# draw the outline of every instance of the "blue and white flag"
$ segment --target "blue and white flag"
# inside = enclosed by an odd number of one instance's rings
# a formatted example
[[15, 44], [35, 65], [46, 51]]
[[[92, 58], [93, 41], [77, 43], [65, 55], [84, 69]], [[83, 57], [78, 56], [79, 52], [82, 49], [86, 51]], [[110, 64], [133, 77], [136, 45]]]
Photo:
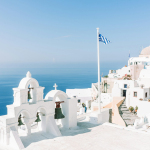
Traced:
[[100, 34], [99, 35], [99, 41], [104, 42], [102, 43], [107, 44], [111, 41], [109, 40]]

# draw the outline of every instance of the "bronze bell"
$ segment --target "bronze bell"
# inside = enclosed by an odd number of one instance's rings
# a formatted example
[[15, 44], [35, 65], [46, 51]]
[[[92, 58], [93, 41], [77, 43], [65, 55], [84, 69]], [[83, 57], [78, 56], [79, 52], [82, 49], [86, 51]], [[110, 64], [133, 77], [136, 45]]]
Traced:
[[37, 123], [41, 121], [39, 115], [38, 111], [36, 117], [38, 118], [34, 121], [36, 122], [37, 122]]
[[29, 89], [28, 94], [28, 99], [32, 99], [30, 92], [31, 89], [35, 89], [32, 87], [31, 88], [27, 88]]
[[30, 92], [29, 90], [28, 93], [28, 99], [32, 99]]
[[62, 112], [60, 107], [60, 103], [63, 103], [65, 101], [58, 101], [60, 102], [55, 102], [56, 104], [55, 113], [55, 117], [54, 115], [55, 119], [61, 119], [66, 117], [62, 114]]
[[24, 125], [21, 119], [21, 114], [18, 119], [18, 126]]
[[55, 119], [61, 119], [66, 117], [62, 114], [61, 108], [55, 108]]

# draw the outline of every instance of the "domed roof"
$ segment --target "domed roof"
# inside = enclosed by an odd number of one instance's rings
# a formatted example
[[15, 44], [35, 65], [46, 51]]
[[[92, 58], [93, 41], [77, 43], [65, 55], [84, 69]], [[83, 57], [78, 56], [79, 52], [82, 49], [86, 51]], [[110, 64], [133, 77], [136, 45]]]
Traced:
[[141, 51], [141, 55], [150, 55], [150, 46], [145, 48]]
[[37, 80], [31, 77], [31, 73], [28, 71], [25, 78], [22, 79], [19, 84], [18, 88], [24, 89], [28, 88], [29, 84], [32, 84], [33, 87], [39, 87], [39, 84]]

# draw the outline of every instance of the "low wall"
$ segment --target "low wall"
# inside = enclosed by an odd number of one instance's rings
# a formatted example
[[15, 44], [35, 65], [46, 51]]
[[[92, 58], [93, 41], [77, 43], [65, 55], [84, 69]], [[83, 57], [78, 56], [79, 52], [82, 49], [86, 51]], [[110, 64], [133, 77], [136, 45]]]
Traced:
[[106, 122], [109, 122], [110, 120], [110, 116], [109, 118], [110, 114], [110, 109], [108, 108], [103, 108], [101, 111], [101, 113], [97, 113], [100, 111], [96, 111], [90, 114], [90, 121], [89, 119], [90, 123], [95, 124], [102, 124]]
[[126, 127], [126, 125], [124, 121], [120, 115], [119, 112], [117, 105], [115, 105], [115, 111], [113, 116], [112, 114], [112, 123], [122, 126]]
[[104, 108], [112, 108], [112, 123], [120, 125], [126, 127], [126, 125], [119, 113], [118, 107], [122, 104], [125, 98], [126, 97], [113, 97], [113, 102], [110, 103], [103, 107]]
[[150, 116], [150, 102], [146, 101], [140, 101], [139, 99], [138, 103], [138, 107], [137, 114], [139, 117], [146, 117]]

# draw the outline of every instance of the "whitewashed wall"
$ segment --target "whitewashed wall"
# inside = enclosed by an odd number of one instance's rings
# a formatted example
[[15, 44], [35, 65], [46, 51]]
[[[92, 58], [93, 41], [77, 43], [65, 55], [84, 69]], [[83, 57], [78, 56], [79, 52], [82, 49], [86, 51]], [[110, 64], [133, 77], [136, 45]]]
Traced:
[[[133, 106], [134, 107], [139, 106], [139, 102], [142, 97], [143, 101], [147, 101], [147, 100], [149, 97], [150, 92], [149, 94], [149, 88], [134, 87], [136, 88], [132, 88], [127, 90], [126, 101], [126, 106], [128, 107]], [[137, 92], [137, 97], [134, 97], [134, 92]], [[145, 94], [147, 91], [147, 97], [146, 99]]]
[[148, 117], [150, 114], [150, 102], [146, 101], [139, 101], [138, 104], [138, 108], [137, 115], [140, 117], [146, 117], [144, 116]]

